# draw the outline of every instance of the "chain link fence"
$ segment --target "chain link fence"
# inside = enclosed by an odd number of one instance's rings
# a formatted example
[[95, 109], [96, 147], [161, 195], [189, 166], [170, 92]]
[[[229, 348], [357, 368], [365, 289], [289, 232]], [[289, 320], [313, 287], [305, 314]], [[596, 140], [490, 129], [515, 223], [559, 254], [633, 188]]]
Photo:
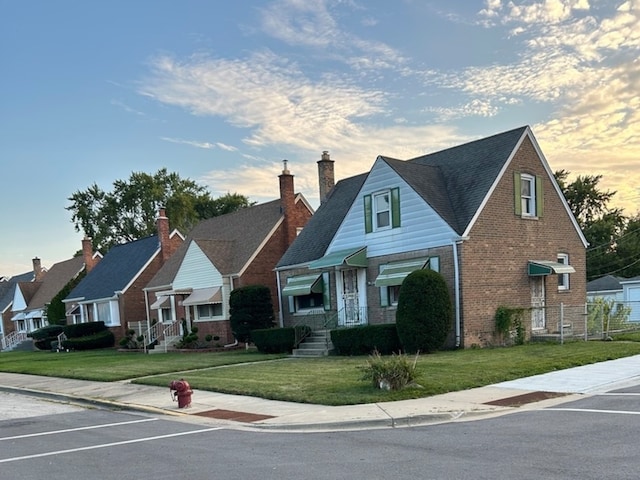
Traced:
[[597, 299], [592, 302], [580, 305], [566, 305], [548, 306], [530, 309], [531, 324], [543, 328], [531, 328], [531, 341], [552, 341], [562, 343], [566, 341], [605, 339], [624, 333], [640, 332], [640, 302], [624, 302], [602, 299]]

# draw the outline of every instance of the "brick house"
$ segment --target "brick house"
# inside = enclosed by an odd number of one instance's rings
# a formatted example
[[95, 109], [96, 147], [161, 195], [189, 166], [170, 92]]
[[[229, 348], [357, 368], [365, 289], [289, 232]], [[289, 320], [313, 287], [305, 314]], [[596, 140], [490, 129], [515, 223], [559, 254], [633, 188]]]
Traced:
[[526, 321], [527, 333], [553, 331], [553, 327], [546, 317], [547, 306], [561, 304], [584, 305], [586, 298], [586, 241], [530, 128], [526, 126], [406, 161], [379, 156], [369, 172], [342, 180], [333, 186], [333, 168], [327, 156], [319, 162], [321, 205], [307, 226], [279, 262], [276, 268], [280, 287], [281, 324], [285, 326], [319, 321], [345, 326], [394, 322], [399, 289], [403, 280], [410, 272], [420, 268], [430, 268], [441, 272], [449, 286], [455, 314], [450, 345], [455, 346], [490, 345], [498, 342], [495, 332], [495, 314], [498, 306], [527, 307], [530, 314]]
[[[169, 232], [169, 222], [164, 209], [160, 209], [156, 222], [158, 233], [152, 236], [112, 247], [100, 261], [89, 269], [87, 274], [63, 301], [67, 306], [67, 323], [82, 323], [96, 321], [103, 321], [115, 335], [117, 341], [125, 336], [129, 323], [146, 320], [146, 299], [143, 288], [182, 243], [184, 237], [176, 230]], [[90, 239], [84, 239], [83, 244], [83, 254], [90, 246]]]
[[279, 177], [280, 199], [247, 207], [231, 213], [204, 220], [194, 227], [181, 246], [172, 257], [145, 286], [145, 290], [149, 307], [147, 314], [151, 325], [156, 320], [163, 330], [172, 330], [173, 334], [158, 331], [154, 336], [161, 338], [182, 333], [182, 318], [192, 327], [197, 325], [200, 338], [210, 334], [219, 338], [217, 342], [222, 345], [234, 343], [229, 321], [229, 295], [234, 288], [250, 285], [264, 285], [270, 287], [274, 308], [277, 304], [278, 293], [274, 271], [275, 265], [314, 213], [302, 194], [296, 194], [294, 190], [294, 177], [289, 171], [285, 162], [285, 168]]

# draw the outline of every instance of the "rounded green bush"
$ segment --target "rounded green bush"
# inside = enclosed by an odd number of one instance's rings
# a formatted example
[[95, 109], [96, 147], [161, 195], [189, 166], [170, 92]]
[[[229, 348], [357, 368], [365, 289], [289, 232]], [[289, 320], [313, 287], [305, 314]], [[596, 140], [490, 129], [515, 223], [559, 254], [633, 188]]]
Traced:
[[448, 288], [442, 275], [432, 270], [426, 269], [414, 271], [406, 277], [400, 288], [396, 318], [396, 326], [399, 339], [404, 351], [408, 353], [422, 352], [426, 353], [434, 351], [443, 346], [451, 329], [453, 317], [453, 310]]

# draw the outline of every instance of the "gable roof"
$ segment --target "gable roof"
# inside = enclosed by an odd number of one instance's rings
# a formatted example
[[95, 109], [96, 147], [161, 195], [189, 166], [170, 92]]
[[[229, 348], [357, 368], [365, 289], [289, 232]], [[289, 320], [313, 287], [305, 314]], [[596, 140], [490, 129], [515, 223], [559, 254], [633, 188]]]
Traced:
[[[518, 128], [405, 161], [382, 156], [377, 157], [386, 163], [460, 235], [464, 235], [469, 228], [523, 139], [528, 134], [537, 150], [535, 139], [527, 125]], [[363, 174], [338, 182], [327, 199], [278, 263], [277, 268], [307, 263], [323, 256], [355, 199], [367, 175]], [[571, 217], [575, 228], [586, 247], [586, 241], [565, 201], [565, 208]], [[542, 162], [546, 165], [546, 161], [538, 150]]]
[[4, 313], [12, 303], [16, 286], [18, 283], [34, 281], [34, 271], [30, 271], [25, 273], [13, 276], [7, 281], [0, 282], [0, 313]]
[[[170, 258], [160, 269], [145, 288], [169, 287], [173, 281], [191, 243], [195, 242], [216, 267], [222, 275], [236, 274], [240, 273], [268, 236], [283, 219], [280, 199], [244, 208], [227, 214], [214, 217], [199, 222], [191, 231], [183, 243]], [[296, 201], [304, 201], [302, 196], [296, 194]]]
[[103, 258], [71, 292], [64, 301], [79, 300], [83, 301], [104, 299], [113, 297], [116, 293], [124, 290], [143, 268], [160, 250], [158, 235], [148, 237], [112, 247]]
[[29, 302], [26, 310], [42, 309], [64, 288], [67, 283], [77, 276], [82, 271], [84, 264], [84, 260], [82, 256], [78, 256], [68, 260], [54, 264], [48, 271], [47, 274], [40, 283], [39, 287]]
[[621, 277], [617, 277], [612, 275], [607, 275], [587, 282], [586, 292], [609, 291], [622, 291], [622, 286], [620, 282], [627, 279]]

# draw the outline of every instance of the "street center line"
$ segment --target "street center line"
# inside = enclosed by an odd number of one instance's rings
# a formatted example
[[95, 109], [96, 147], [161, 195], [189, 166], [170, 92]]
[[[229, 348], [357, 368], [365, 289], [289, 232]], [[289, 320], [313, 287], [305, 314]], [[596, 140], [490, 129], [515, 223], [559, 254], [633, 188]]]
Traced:
[[26, 460], [70, 453], [117, 446], [150, 441], [188, 435], [213, 431], [223, 429], [223, 427], [213, 427], [211, 428], [177, 433], [143, 438], [103, 444], [56, 451], [11, 458], [1, 459], [0, 463], [7, 463], [17, 461]]
[[157, 418], [148, 418], [150, 419], [145, 419], [130, 421], [106, 424], [81, 427], [60, 430], [13, 436], [9, 437], [0, 437], [0, 441], [21, 439], [25, 438], [42, 436], [58, 434], [78, 431], [96, 429], [131, 424], [147, 422], [158, 420]]

